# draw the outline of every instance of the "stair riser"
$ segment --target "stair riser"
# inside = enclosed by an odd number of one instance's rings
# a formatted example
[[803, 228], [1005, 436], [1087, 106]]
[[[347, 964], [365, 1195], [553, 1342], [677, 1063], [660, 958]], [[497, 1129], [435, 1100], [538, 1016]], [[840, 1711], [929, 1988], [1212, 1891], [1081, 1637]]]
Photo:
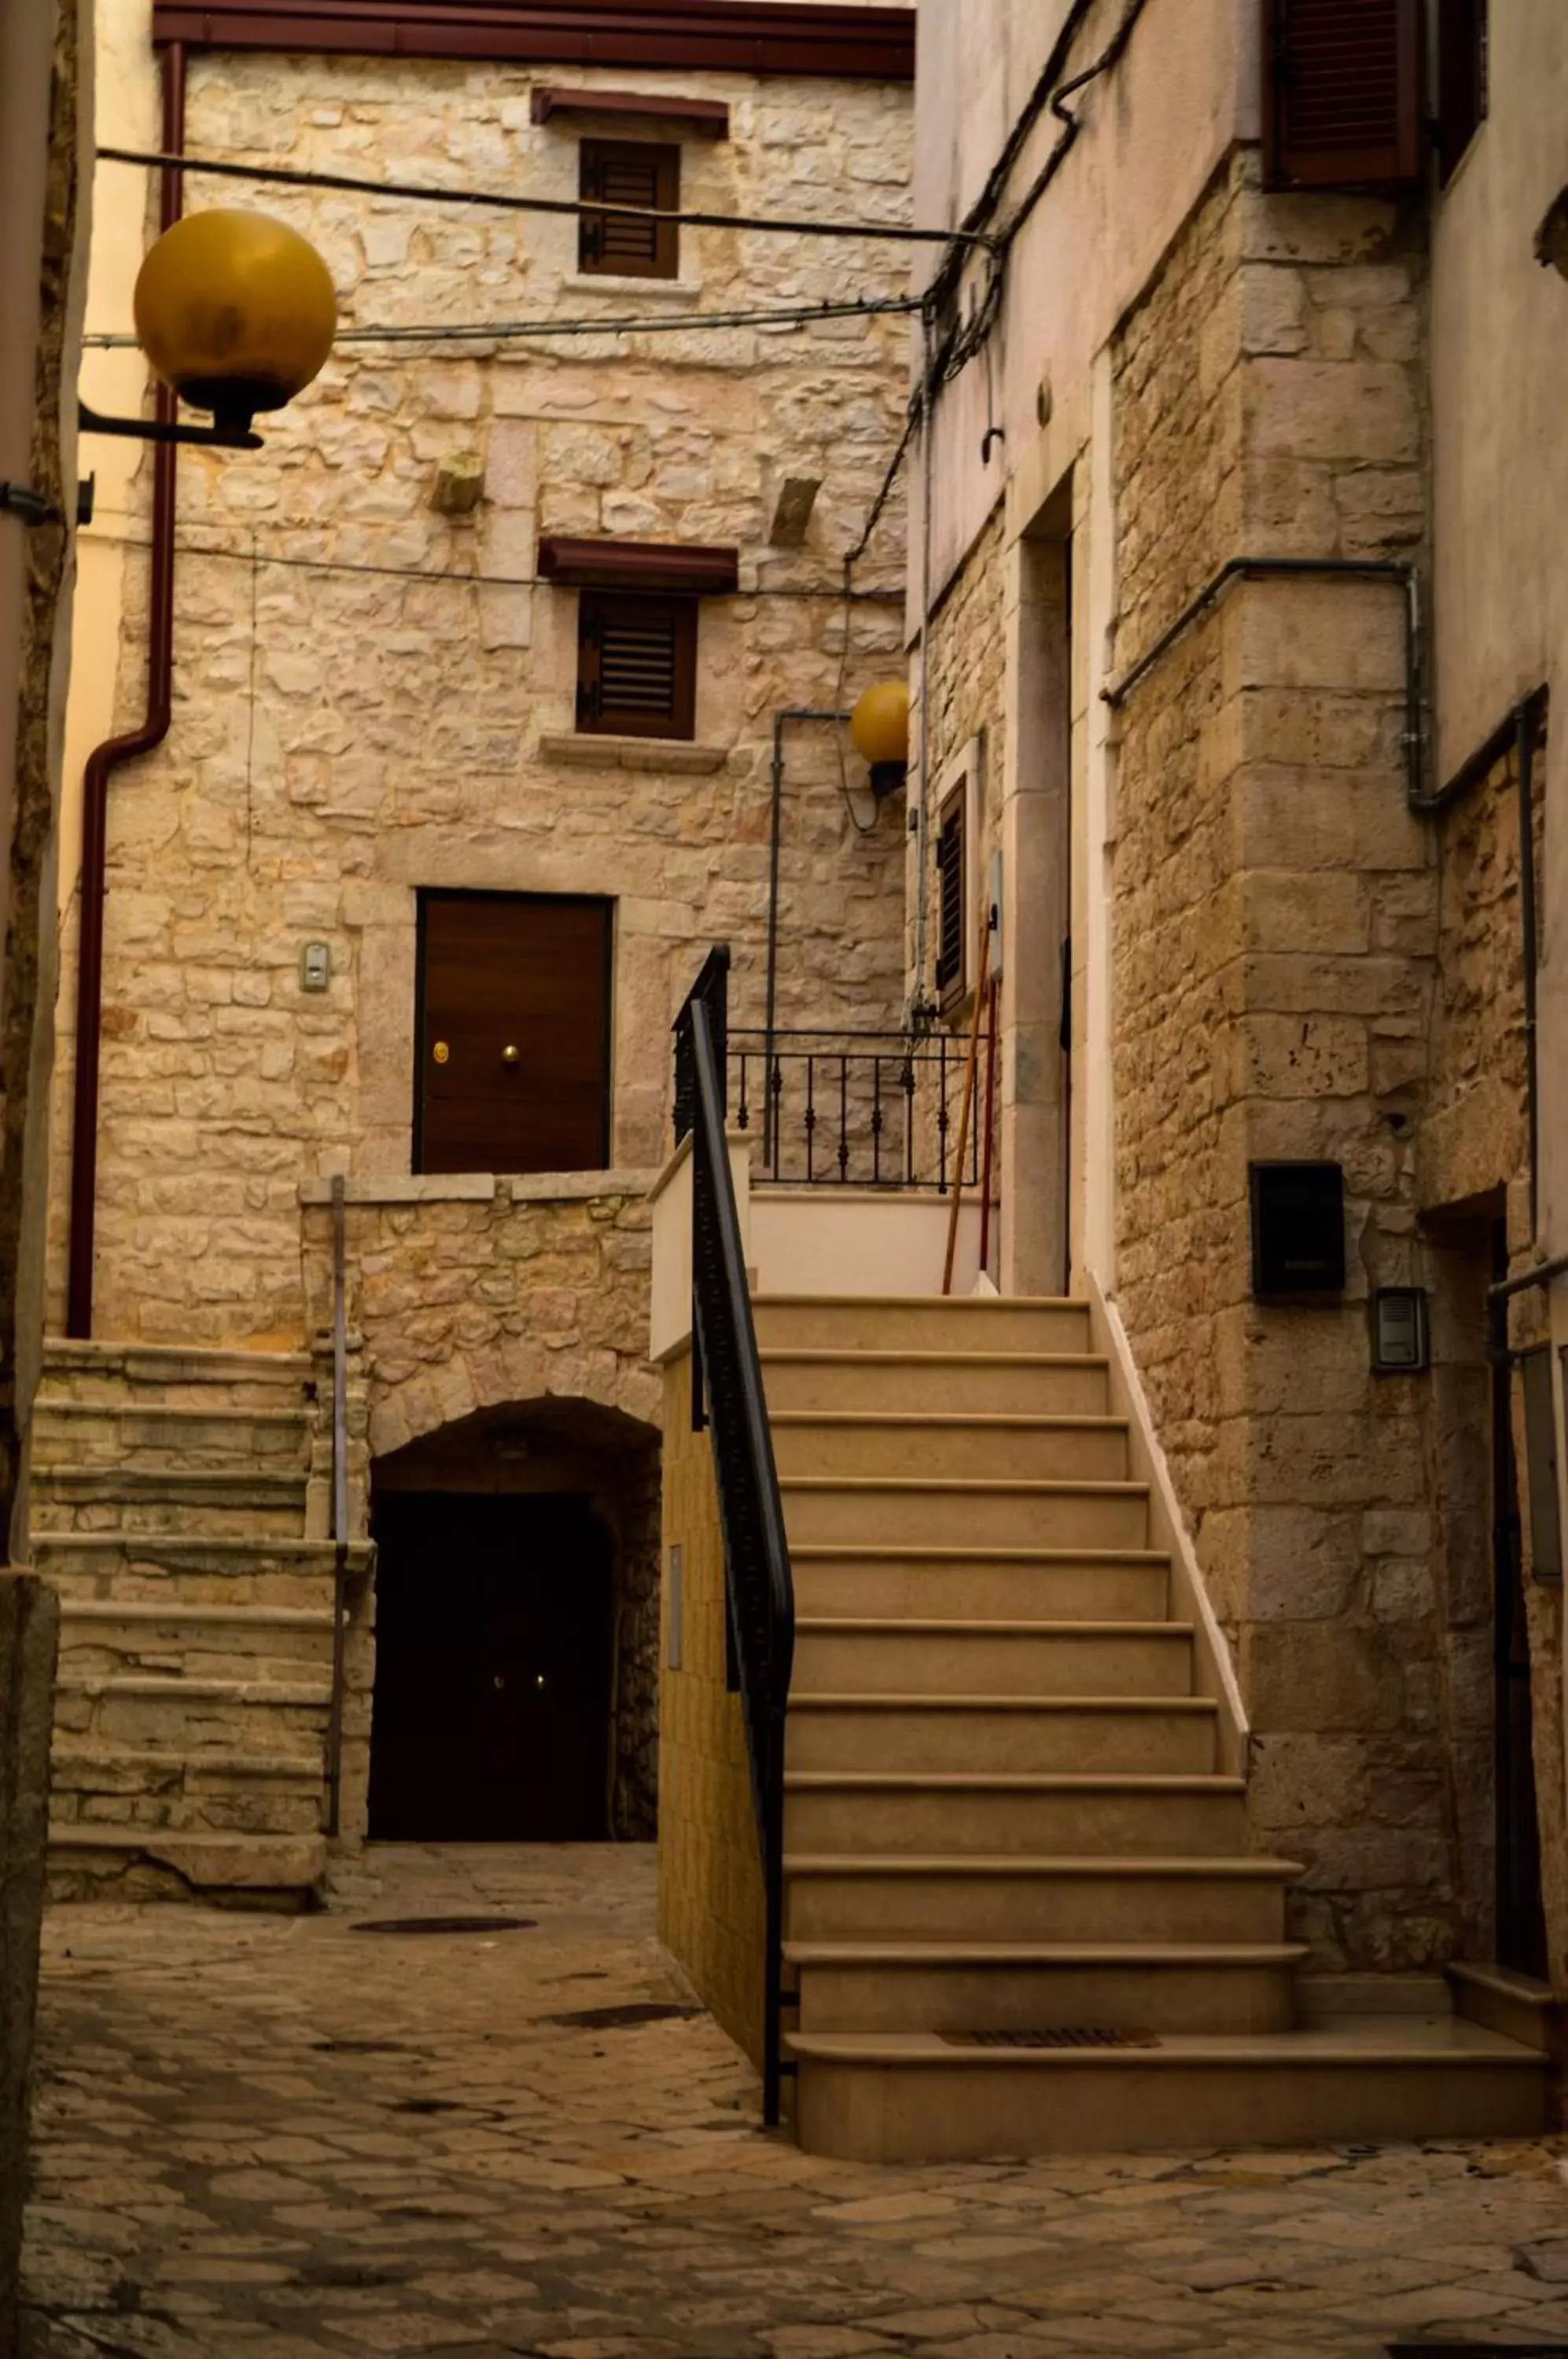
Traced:
[[244, 1411], [174, 1415], [155, 1408], [66, 1408], [42, 1401], [34, 1413], [34, 1449], [42, 1463], [167, 1470], [195, 1464], [272, 1472], [307, 1466], [311, 1437], [305, 1414]]
[[977, 1560], [934, 1565], [892, 1559], [861, 1560], [847, 1556], [815, 1559], [797, 1555], [792, 1565], [796, 1602], [799, 1615], [899, 1619], [1051, 1621], [1074, 1620], [1160, 1620], [1168, 1611], [1169, 1575], [1163, 1564], [1039, 1565]]
[[301, 1405], [316, 1371], [307, 1354], [269, 1359], [260, 1354], [200, 1351], [152, 1352], [131, 1346], [109, 1351], [53, 1340], [46, 1343], [38, 1403], [41, 1408], [59, 1401], [140, 1408], [175, 1406], [211, 1409], [292, 1409]]
[[1089, 1350], [1088, 1310], [1083, 1306], [931, 1299], [890, 1304], [872, 1299], [811, 1302], [759, 1301], [755, 1307], [755, 1322], [761, 1349], [880, 1350], [903, 1352], [1076, 1353]]
[[1143, 1549], [1149, 1543], [1147, 1495], [1135, 1487], [1121, 1493], [932, 1490], [857, 1489], [849, 1486], [804, 1491], [786, 1484], [782, 1495], [789, 1543], [837, 1546], [1000, 1548]]
[[786, 1849], [800, 1853], [946, 1855], [1227, 1855], [1246, 1849], [1245, 1799], [1241, 1795], [1146, 1797], [1038, 1796], [1000, 1791], [992, 1794], [790, 1792], [786, 1800]]
[[916, 2032], [939, 2030], [1035, 2030], [1055, 2027], [1087, 2027], [1161, 2032], [1263, 2033], [1289, 2030], [1294, 2022], [1291, 1971], [1286, 1966], [1137, 1967], [1115, 1965], [904, 1966], [879, 1962], [862, 1965], [803, 1965], [799, 1969], [800, 2029], [805, 2032]]
[[305, 1491], [302, 1479], [279, 1498], [245, 1501], [229, 1498], [205, 1499], [170, 1490], [163, 1495], [124, 1497], [113, 1503], [71, 1495], [46, 1479], [33, 1495], [45, 1525], [53, 1532], [158, 1534], [257, 1539], [303, 1537]]
[[791, 1693], [1007, 1694], [1042, 1697], [1071, 1695], [1181, 1696], [1191, 1692], [1192, 1650], [1187, 1635], [1141, 1637], [898, 1633], [807, 1633], [798, 1634]]
[[1007, 1428], [941, 1424], [931, 1427], [856, 1423], [842, 1426], [815, 1421], [801, 1428], [775, 1423], [772, 1435], [779, 1474], [887, 1476], [919, 1479], [1119, 1482], [1127, 1476], [1127, 1439], [1122, 1427], [1080, 1428], [1070, 1425]]
[[320, 1562], [311, 1570], [292, 1569], [288, 1560], [268, 1562], [264, 1553], [236, 1560], [245, 1570], [231, 1570], [223, 1560], [197, 1558], [191, 1566], [161, 1565], [134, 1545], [126, 1550], [72, 1549], [69, 1534], [55, 1541], [34, 1534], [34, 1554], [39, 1568], [58, 1589], [67, 1610], [72, 1602], [149, 1605], [181, 1609], [205, 1605], [318, 1611], [331, 1609], [334, 1581], [330, 1566]]
[[982, 1708], [934, 1712], [845, 1707], [789, 1712], [786, 1739], [787, 1767], [793, 1769], [1016, 1772], [1214, 1773], [1214, 1723], [1210, 1714], [1166, 1712], [991, 1712]]
[[1327, 2064], [1228, 2067], [1205, 2060], [1155, 2067], [1130, 2049], [1111, 2061], [1029, 2058], [1023, 2065], [961, 2062], [938, 2068], [830, 2066], [802, 2059], [797, 2095], [797, 2130], [803, 2149], [822, 2156], [882, 2163], [974, 2159], [1000, 2155], [1391, 2143], [1430, 2138], [1535, 2137], [1546, 2120], [1546, 2078], [1539, 2069], [1497, 2065], [1367, 2067]]
[[59, 1790], [57, 1782], [51, 1817], [56, 1826], [124, 1828], [199, 1834], [312, 1834], [322, 1826], [323, 1784], [321, 1778], [305, 1789], [278, 1781], [256, 1781], [241, 1792], [199, 1801], [183, 1796], [124, 1798]]
[[293, 1757], [321, 1743], [328, 1723], [327, 1704], [243, 1702], [227, 1699], [131, 1694], [112, 1690], [101, 1695], [64, 1687], [57, 1691], [55, 1726], [59, 1734], [104, 1745], [177, 1752], [192, 1760], [206, 1752], [281, 1752]]
[[881, 1362], [872, 1357], [846, 1362], [764, 1363], [765, 1395], [772, 1411], [901, 1412], [1036, 1415], [1104, 1415], [1108, 1410], [1108, 1380], [1104, 1365], [1089, 1360], [1040, 1366], [1021, 1358], [1016, 1362], [970, 1362], [960, 1354], [932, 1362]]
[[156, 1635], [133, 1630], [106, 1638], [95, 1628], [90, 1636], [73, 1634], [69, 1625], [63, 1634], [59, 1673], [62, 1682], [98, 1681], [114, 1678], [173, 1678], [195, 1680], [229, 1680], [288, 1683], [304, 1679], [324, 1680], [330, 1674], [332, 1653], [331, 1633], [268, 1629], [250, 1636], [232, 1625], [204, 1635], [160, 1641]]
[[985, 1942], [1279, 1943], [1284, 1940], [1284, 1887], [1279, 1882], [1196, 1877], [966, 1875], [936, 1876], [789, 1875], [786, 1894], [787, 1939], [799, 1941], [942, 1941], [959, 1938]]

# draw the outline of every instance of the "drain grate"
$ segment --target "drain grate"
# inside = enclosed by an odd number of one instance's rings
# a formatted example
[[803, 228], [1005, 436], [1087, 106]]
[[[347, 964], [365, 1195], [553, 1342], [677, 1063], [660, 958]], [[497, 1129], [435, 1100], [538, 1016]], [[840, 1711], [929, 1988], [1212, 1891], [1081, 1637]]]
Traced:
[[463, 1935], [509, 1932], [533, 1929], [538, 1920], [519, 1919], [470, 1916], [446, 1916], [441, 1917], [355, 1920], [348, 1930], [361, 1932], [394, 1935]]
[[1095, 2027], [1071, 2026], [1025, 2029], [987, 2029], [965, 2031], [944, 2031], [940, 2035], [946, 2044], [984, 2049], [1115, 2049], [1156, 2048], [1160, 2042], [1149, 2032]]
[[608, 2029], [630, 2027], [660, 2021], [691, 2019], [704, 2013], [699, 2006], [666, 2003], [632, 2003], [624, 2005], [588, 2008], [544, 2017], [542, 2020], [551, 2025], [593, 2029]]

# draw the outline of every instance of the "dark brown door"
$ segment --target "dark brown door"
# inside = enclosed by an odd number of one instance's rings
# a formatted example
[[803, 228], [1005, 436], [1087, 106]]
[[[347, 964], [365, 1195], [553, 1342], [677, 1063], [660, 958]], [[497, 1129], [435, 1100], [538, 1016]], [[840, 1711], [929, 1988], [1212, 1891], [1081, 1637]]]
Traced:
[[612, 1626], [610, 1541], [583, 1496], [391, 1492], [377, 1500], [376, 1649], [370, 1790], [370, 1832], [378, 1841], [576, 1841], [603, 1839], [607, 1833]]
[[598, 898], [426, 891], [419, 902], [419, 989], [414, 1159], [418, 1172], [562, 1172], [604, 1169], [608, 1161], [611, 903]]

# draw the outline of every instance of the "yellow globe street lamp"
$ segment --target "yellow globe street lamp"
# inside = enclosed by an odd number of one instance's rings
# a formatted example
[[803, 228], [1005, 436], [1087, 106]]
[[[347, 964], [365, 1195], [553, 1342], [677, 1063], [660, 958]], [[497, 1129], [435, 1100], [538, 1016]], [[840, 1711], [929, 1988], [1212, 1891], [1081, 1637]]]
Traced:
[[909, 697], [907, 680], [897, 679], [877, 683], [864, 691], [854, 708], [850, 722], [851, 737], [856, 750], [870, 766], [872, 789], [878, 797], [897, 789], [906, 776], [909, 753]]

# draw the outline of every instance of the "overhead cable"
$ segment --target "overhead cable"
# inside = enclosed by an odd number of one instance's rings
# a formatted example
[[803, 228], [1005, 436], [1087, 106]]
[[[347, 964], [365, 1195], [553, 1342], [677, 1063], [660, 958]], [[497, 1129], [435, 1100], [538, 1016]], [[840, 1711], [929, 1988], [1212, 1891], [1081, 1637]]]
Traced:
[[814, 235], [949, 245], [954, 240], [985, 249], [992, 242], [985, 235], [898, 223], [833, 221], [626, 206], [599, 200], [549, 198], [493, 190], [434, 187], [309, 169], [256, 164], [189, 153], [178, 155], [103, 145], [96, 149], [97, 160], [244, 179], [259, 183], [327, 190], [435, 204], [456, 204], [557, 216], [610, 218], [672, 225], [740, 229], [766, 234]]
[[[333, 343], [411, 343], [528, 340], [601, 334], [666, 332], [741, 326], [805, 327], [818, 321], [863, 316], [905, 315], [920, 310], [918, 297], [857, 298], [791, 307], [766, 307], [714, 312], [681, 312], [558, 320], [437, 322], [342, 328]], [[130, 332], [93, 332], [82, 336], [83, 347], [97, 350], [134, 349], [140, 340]]]

